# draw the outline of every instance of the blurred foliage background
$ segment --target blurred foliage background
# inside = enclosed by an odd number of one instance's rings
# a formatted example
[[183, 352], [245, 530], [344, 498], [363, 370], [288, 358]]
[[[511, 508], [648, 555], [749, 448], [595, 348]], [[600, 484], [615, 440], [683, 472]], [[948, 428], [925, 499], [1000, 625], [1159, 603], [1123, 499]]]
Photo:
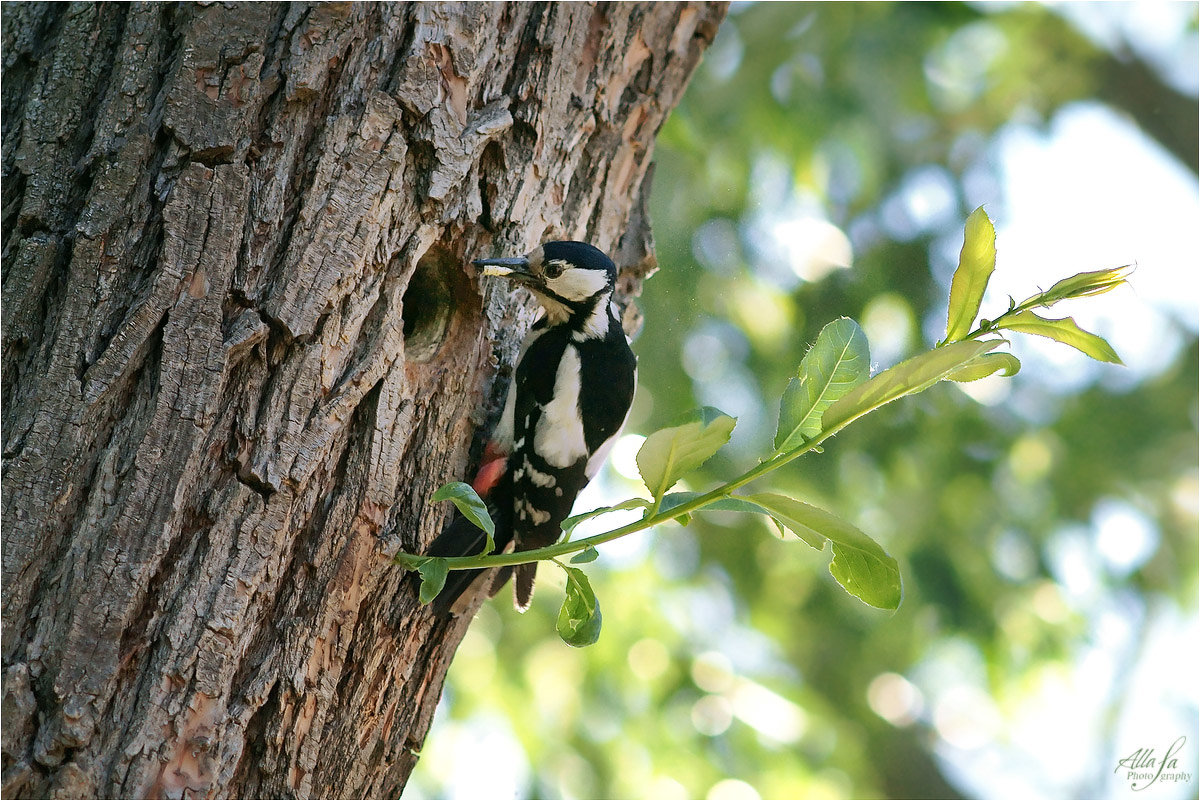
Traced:
[[1158, 784], [1138, 796], [1197, 797], [1197, 310], [1197, 8], [1195, 4], [759, 4], [736, 5], [659, 142], [652, 210], [662, 270], [645, 286], [639, 393], [626, 438], [580, 505], [588, 509], [640, 492], [631, 461], [641, 438], [696, 405], [714, 405], [740, 418], [732, 443], [689, 482], [697, 490], [744, 470], [769, 451], [780, 394], [821, 325], [844, 314], [864, 325], [876, 370], [931, 346], [944, 331], [946, 295], [968, 213], [983, 204], [997, 222], [999, 262], [982, 314], [1075, 272], [1138, 262], [1131, 287], [1062, 310], [1111, 341], [1128, 366], [1100, 365], [1061, 345], [1018, 339], [1013, 347], [1027, 367], [1015, 378], [939, 387], [875, 413], [767, 481], [855, 522], [901, 562], [906, 598], [894, 616], [866, 608], [831, 581], [823, 555], [728, 512], [607, 545], [588, 570], [605, 616], [600, 643], [583, 651], [564, 646], [554, 632], [562, 571], [543, 567], [532, 611], [518, 617], [506, 591], [484, 608], [459, 650], [438, 716], [405, 797], [762, 798], [841, 797], [1132, 797], [1116, 760], [1185, 735], [1190, 784]]

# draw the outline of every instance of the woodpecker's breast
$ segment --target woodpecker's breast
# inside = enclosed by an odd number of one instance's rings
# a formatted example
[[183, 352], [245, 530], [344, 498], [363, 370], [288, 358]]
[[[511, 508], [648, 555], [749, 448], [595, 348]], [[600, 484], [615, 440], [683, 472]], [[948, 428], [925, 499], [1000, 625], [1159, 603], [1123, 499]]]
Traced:
[[[621, 428], [630, 407], [634, 390], [636, 361], [615, 319], [606, 337], [577, 340], [566, 327], [552, 327], [532, 332], [517, 369], [510, 399], [513, 409], [515, 449], [529, 446], [550, 465], [563, 468], [594, 454]], [[522, 432], [534, 438], [528, 444], [520, 442]]]
[[534, 440], [534, 450], [548, 465], [561, 469], [566, 468], [589, 455], [580, 403], [583, 370], [579, 350], [569, 342], [563, 347], [555, 374], [553, 391], [548, 403], [542, 405], [540, 416], [533, 430]]

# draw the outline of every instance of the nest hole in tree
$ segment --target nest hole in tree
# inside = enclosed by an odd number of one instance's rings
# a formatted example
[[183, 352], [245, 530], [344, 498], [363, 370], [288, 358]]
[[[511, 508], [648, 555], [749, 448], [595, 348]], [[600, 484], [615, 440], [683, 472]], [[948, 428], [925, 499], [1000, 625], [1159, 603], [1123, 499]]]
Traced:
[[419, 261], [405, 291], [402, 302], [403, 330], [406, 357], [409, 362], [428, 362], [435, 356], [446, 338], [454, 308], [453, 293], [448, 277], [455, 268], [455, 260], [448, 252], [435, 247], [426, 253]]

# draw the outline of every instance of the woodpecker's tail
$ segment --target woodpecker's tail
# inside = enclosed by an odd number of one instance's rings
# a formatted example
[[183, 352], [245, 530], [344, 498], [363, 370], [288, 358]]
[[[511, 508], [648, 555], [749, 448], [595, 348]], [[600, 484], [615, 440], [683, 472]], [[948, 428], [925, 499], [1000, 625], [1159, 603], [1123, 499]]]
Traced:
[[517, 609], [523, 612], [529, 608], [533, 592], [534, 581], [537, 570], [537, 562], [515, 565], [514, 592], [514, 602]]

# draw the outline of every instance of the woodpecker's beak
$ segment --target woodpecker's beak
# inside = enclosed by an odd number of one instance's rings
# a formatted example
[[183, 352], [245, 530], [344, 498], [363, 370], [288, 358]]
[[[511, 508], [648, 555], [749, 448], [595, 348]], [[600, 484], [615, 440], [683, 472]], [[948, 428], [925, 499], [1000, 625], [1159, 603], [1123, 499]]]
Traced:
[[530, 260], [524, 256], [515, 258], [486, 258], [473, 261], [474, 266], [480, 269], [482, 275], [487, 276], [502, 277], [522, 282], [529, 282], [536, 278], [530, 270]]

